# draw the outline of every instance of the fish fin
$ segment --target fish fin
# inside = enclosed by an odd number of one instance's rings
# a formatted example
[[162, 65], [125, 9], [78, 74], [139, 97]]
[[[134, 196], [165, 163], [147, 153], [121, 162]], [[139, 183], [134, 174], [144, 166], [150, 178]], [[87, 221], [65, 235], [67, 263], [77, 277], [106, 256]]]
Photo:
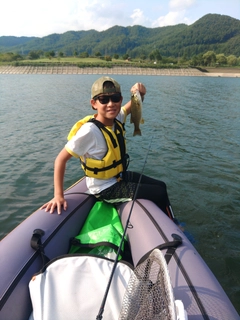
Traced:
[[142, 118], [140, 122], [142, 124], [144, 124], [144, 119]]
[[139, 128], [138, 130], [134, 130], [133, 135], [134, 136], [138, 135], [141, 136], [142, 134], [141, 135], [141, 131]]

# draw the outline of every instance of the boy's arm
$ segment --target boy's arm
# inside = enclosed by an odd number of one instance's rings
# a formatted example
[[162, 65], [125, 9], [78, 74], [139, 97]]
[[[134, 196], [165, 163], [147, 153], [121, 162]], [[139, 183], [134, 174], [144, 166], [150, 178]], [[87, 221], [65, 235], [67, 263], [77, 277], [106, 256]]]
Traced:
[[61, 215], [61, 206], [65, 211], [67, 208], [67, 203], [65, 199], [64, 198], [64, 191], [63, 187], [64, 177], [66, 166], [67, 161], [72, 157], [72, 155], [68, 153], [66, 149], [64, 148], [63, 148], [56, 158], [54, 168], [54, 198], [50, 201], [44, 204], [41, 208], [46, 210], [44, 211], [48, 211], [52, 214], [56, 207], [57, 209], [57, 213]]

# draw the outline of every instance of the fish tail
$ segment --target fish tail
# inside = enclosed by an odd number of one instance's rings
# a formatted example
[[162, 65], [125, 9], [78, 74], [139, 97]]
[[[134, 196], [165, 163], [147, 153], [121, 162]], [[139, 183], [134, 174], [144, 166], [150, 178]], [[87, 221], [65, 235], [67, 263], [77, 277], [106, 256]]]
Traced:
[[140, 135], [141, 137], [142, 133], [141, 135], [141, 130], [139, 129], [135, 130], [134, 129], [133, 136]]

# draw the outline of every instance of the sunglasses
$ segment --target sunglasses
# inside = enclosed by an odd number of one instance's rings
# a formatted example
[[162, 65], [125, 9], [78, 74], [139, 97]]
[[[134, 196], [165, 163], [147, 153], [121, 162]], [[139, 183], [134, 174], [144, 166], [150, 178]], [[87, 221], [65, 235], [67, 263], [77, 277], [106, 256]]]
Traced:
[[117, 103], [121, 101], [121, 94], [115, 94], [111, 95], [102, 95], [95, 98], [93, 99], [96, 100], [100, 100], [98, 101], [102, 104], [108, 104], [110, 100], [114, 103]]

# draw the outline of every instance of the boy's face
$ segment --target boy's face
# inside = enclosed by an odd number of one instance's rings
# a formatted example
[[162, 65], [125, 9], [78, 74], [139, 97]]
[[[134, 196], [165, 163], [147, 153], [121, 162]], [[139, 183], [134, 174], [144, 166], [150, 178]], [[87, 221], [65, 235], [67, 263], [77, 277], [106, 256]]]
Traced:
[[115, 93], [113, 94], [101, 94], [95, 98], [91, 100], [91, 104], [94, 109], [98, 111], [98, 113], [96, 119], [103, 123], [105, 125], [112, 125], [114, 120], [117, 116], [120, 111], [121, 107], [122, 99], [123, 99], [120, 93]]

